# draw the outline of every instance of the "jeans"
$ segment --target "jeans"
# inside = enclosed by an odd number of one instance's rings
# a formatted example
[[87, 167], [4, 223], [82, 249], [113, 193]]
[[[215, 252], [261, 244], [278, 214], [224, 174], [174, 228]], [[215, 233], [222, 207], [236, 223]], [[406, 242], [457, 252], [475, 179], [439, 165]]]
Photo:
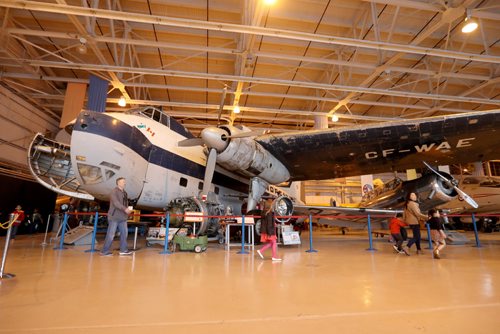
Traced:
[[108, 253], [110, 249], [112, 243], [117, 229], [118, 228], [120, 235], [120, 252], [126, 252], [128, 249], [127, 242], [128, 230], [126, 221], [119, 221], [121, 222], [113, 221], [108, 221], [108, 227], [106, 236], [102, 252], [104, 254]]
[[396, 243], [397, 248], [400, 252], [402, 250], [403, 238], [400, 233], [396, 233], [398, 234], [391, 234]]
[[421, 250], [421, 244], [420, 246], [421, 236], [420, 229], [420, 225], [408, 225], [411, 227], [413, 235], [411, 239], [408, 240], [407, 247], [410, 248], [415, 242], [417, 249], [417, 250]]
[[11, 228], [11, 234], [10, 238], [13, 239], [15, 239], [18, 229], [20, 225], [12, 225]]

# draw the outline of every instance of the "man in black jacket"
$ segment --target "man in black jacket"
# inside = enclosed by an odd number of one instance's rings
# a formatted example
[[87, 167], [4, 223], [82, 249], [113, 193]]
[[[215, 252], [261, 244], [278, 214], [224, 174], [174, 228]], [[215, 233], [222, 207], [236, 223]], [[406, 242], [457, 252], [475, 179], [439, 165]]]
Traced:
[[103, 248], [100, 255], [107, 256], [112, 256], [113, 254], [110, 250], [117, 228], [120, 233], [120, 255], [129, 255], [133, 253], [128, 250], [127, 241], [128, 230], [127, 223], [128, 216], [132, 211], [128, 206], [128, 201], [127, 194], [124, 189], [125, 189], [126, 181], [124, 177], [119, 177], [116, 181], [117, 186], [112, 191], [110, 197], [110, 204], [108, 214], [108, 228]]

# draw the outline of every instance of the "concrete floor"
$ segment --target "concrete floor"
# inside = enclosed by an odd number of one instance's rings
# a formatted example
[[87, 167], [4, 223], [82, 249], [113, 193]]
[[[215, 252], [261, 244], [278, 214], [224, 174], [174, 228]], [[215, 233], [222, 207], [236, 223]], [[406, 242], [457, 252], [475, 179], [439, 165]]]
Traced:
[[[424, 255], [407, 256], [394, 254], [388, 241], [375, 240], [375, 252], [366, 251], [368, 244], [366, 235], [358, 234], [343, 236], [327, 231], [315, 233], [315, 247], [320, 252], [313, 254], [304, 252], [309, 248], [307, 233], [302, 236], [303, 246], [279, 247], [283, 263], [273, 263], [270, 259], [262, 260], [254, 255], [238, 255], [236, 247], [227, 252], [220, 245], [210, 244], [207, 252], [199, 254], [180, 252], [170, 255], [159, 255], [160, 247], [143, 248], [130, 257], [103, 257], [83, 252], [88, 246], [71, 247], [65, 250], [53, 250], [52, 246], [41, 248], [42, 236], [19, 236], [9, 253], [5, 272], [16, 273], [16, 278], [0, 280], [0, 333], [146, 333], [248, 333], [252, 332], [299, 333], [500, 333], [500, 234], [481, 235], [483, 247], [450, 246], [445, 249], [441, 260], [434, 260], [427, 249]], [[4, 238], [0, 240], [3, 249]]]

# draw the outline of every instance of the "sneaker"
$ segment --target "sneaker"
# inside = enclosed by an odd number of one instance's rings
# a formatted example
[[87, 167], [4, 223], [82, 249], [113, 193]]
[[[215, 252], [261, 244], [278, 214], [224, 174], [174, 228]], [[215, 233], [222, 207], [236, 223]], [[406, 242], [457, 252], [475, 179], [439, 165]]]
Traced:
[[101, 251], [100, 255], [103, 256], [113, 256], [113, 253], [112, 252], [102, 253]]
[[273, 256], [272, 261], [275, 261], [278, 262], [283, 260], [280, 258], [274, 258]]
[[438, 252], [437, 250], [433, 252], [433, 258], [438, 259], [440, 259], [439, 250]]
[[423, 253], [423, 251], [421, 250], [417, 250], [416, 253], [418, 255]]
[[403, 253], [408, 256], [410, 256], [410, 253], [405, 249], [403, 249]]
[[132, 255], [133, 253], [133, 252], [128, 250], [126, 251], [121, 251], [120, 250], [119, 255]]
[[257, 254], [259, 255], [261, 259], [264, 259], [264, 257], [260, 250], [257, 250]]
[[398, 247], [396, 245], [392, 245], [393, 249], [397, 252], [399, 252]]

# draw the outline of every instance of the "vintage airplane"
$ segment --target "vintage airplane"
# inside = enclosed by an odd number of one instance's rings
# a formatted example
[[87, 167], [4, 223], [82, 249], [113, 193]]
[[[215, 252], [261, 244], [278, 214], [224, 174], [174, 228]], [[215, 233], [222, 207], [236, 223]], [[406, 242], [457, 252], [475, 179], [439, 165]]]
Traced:
[[[498, 158], [500, 149], [492, 143], [500, 127], [500, 110], [478, 112], [344, 128], [257, 135], [249, 129], [241, 126], [224, 125], [202, 129], [201, 138], [195, 138], [177, 121], [160, 110], [150, 107], [120, 113], [84, 111], [79, 114], [71, 130], [71, 145], [61, 144], [37, 134], [29, 149], [29, 166], [36, 180], [56, 192], [84, 199], [96, 198], [106, 200], [118, 176], [127, 177], [127, 194], [140, 207], [153, 209], [164, 208], [173, 213], [188, 211], [200, 211], [207, 215], [221, 214], [227, 206], [232, 206], [234, 214], [240, 214], [241, 198], [248, 196], [248, 211], [252, 210], [266, 190], [280, 195], [284, 192], [273, 186], [284, 182], [342, 177], [383, 172], [419, 167], [424, 159], [438, 165]], [[282, 196], [275, 206], [280, 216], [291, 215], [293, 211], [292, 200]], [[206, 220], [199, 232], [208, 233], [217, 225], [217, 220]]]
[[[467, 204], [461, 196], [456, 197], [450, 201], [440, 206], [441, 209], [445, 209], [450, 214], [500, 214], [500, 177], [484, 176], [466, 176], [461, 179], [459, 184], [461, 189], [471, 196], [478, 204], [479, 208], [473, 208]], [[498, 229], [497, 224], [499, 220], [498, 216], [477, 216], [478, 229], [487, 232], [491, 232]], [[453, 217], [453, 225], [457, 228], [463, 228], [465, 224], [470, 224], [472, 221], [471, 215], [463, 216]]]
[[[395, 178], [385, 183], [381, 183], [372, 190], [365, 193], [362, 198], [361, 202], [352, 204], [347, 207], [340, 206], [336, 208], [337, 213], [333, 214], [330, 207], [320, 207], [322, 206], [309, 207], [310, 211], [316, 214], [323, 214], [325, 210], [328, 218], [319, 218], [318, 224], [339, 227], [344, 235], [350, 229], [366, 229], [366, 219], [352, 219], [348, 214], [355, 214], [364, 209], [374, 209], [381, 208], [392, 210], [401, 211], [410, 193], [414, 192], [418, 195], [419, 206], [422, 212], [449, 202], [462, 195], [462, 201], [466, 200], [469, 207], [477, 207], [477, 203], [460, 189], [457, 187], [458, 183], [451, 175], [441, 171], [436, 171], [430, 165], [421, 177], [412, 180], [404, 181], [400, 178]], [[388, 227], [388, 218], [372, 219], [372, 228], [380, 234], [388, 234], [388, 231], [380, 232]], [[300, 208], [305, 207], [300, 205], [295, 208]], [[372, 210], [369, 212], [376, 212]]]

